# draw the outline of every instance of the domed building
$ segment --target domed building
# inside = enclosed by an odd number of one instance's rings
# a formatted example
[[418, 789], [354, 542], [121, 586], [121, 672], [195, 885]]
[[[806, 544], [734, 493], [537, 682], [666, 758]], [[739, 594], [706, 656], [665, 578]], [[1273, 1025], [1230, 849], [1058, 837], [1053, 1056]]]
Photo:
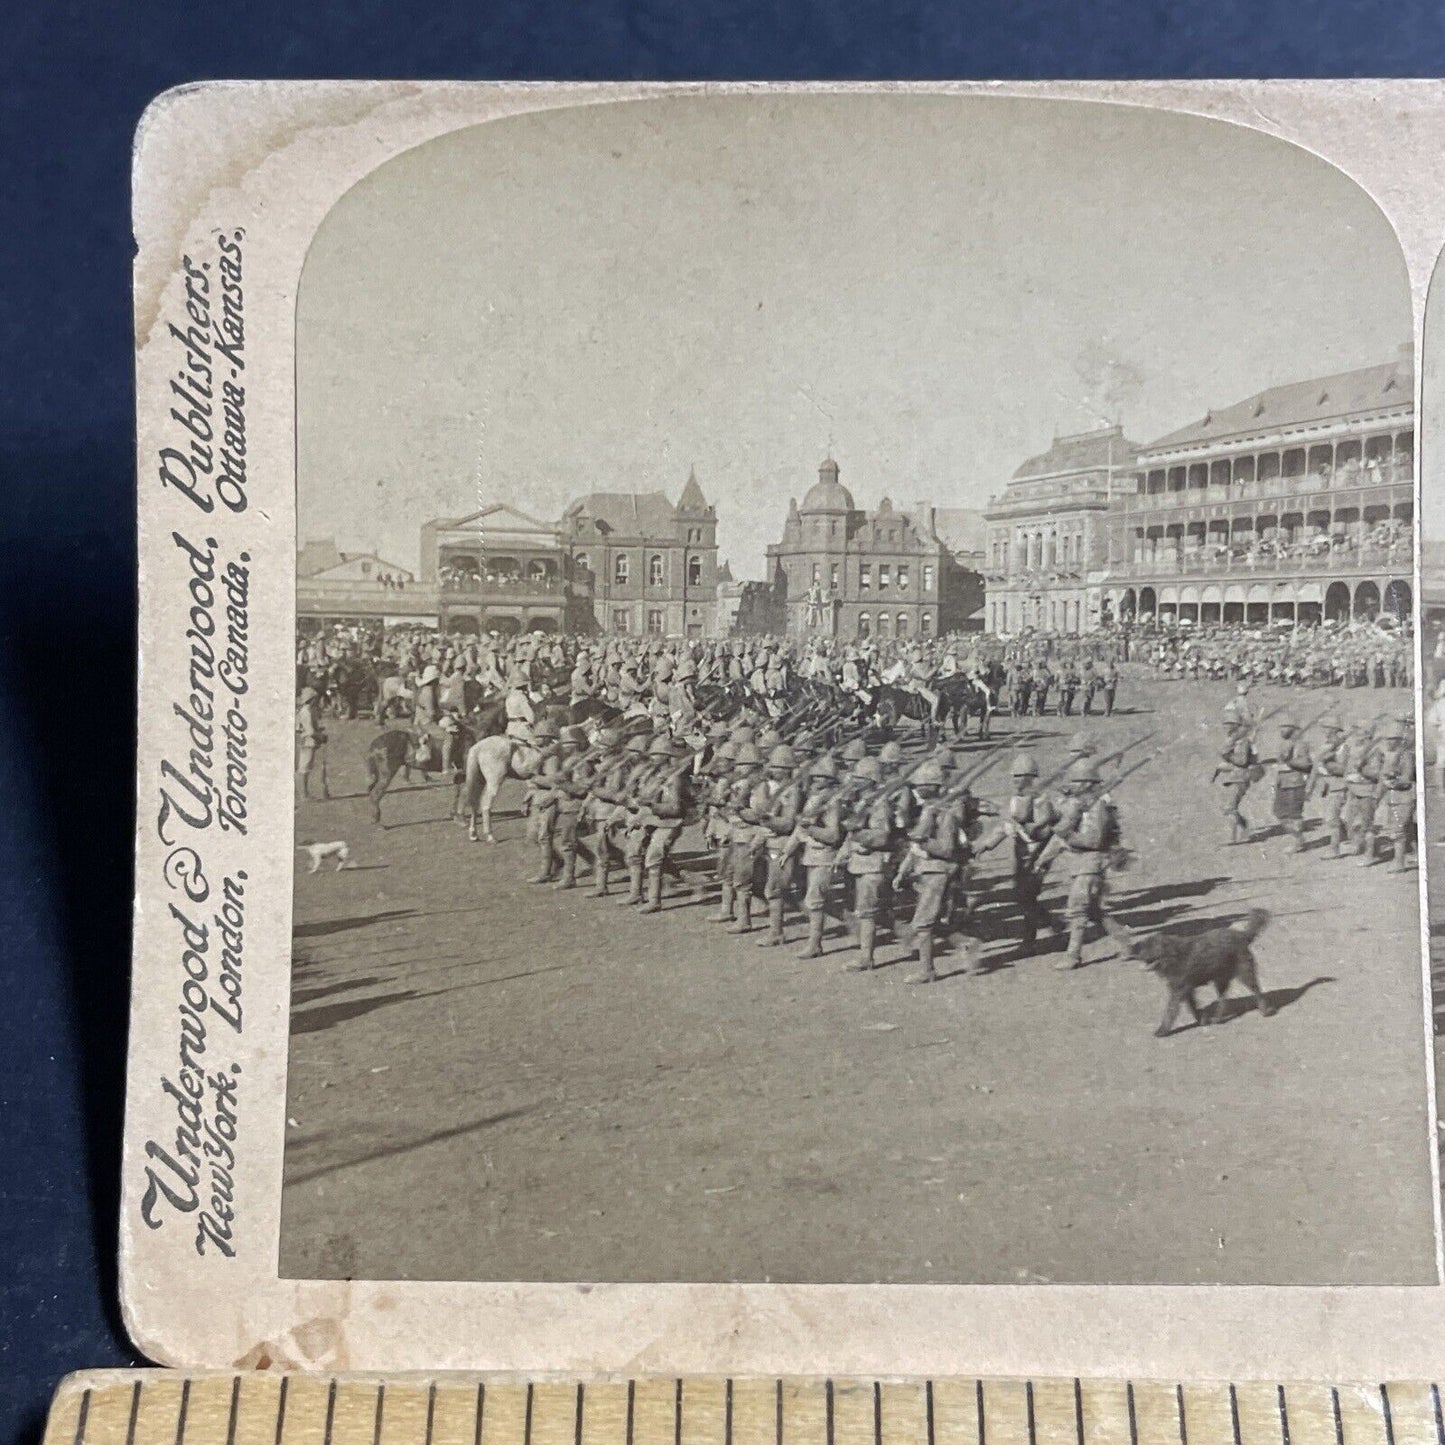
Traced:
[[816, 480], [800, 502], [791, 499], [781, 541], [768, 548], [768, 576], [773, 591], [775, 623], [792, 636], [828, 636], [851, 640], [927, 637], [968, 625], [958, 603], [968, 593], [947, 544], [936, 534], [933, 507], [920, 503], [910, 512], [897, 510], [886, 496], [874, 512], [859, 509], [850, 490], [841, 481], [838, 463], [830, 456], [821, 463]]

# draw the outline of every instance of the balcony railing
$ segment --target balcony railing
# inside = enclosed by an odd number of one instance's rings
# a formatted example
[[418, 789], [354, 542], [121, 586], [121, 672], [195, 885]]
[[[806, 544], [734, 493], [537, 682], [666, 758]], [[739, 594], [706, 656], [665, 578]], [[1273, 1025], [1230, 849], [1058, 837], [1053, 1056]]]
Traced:
[[1317, 493], [1359, 491], [1385, 486], [1413, 486], [1413, 466], [1407, 462], [1394, 462], [1371, 469], [1360, 469], [1329, 474], [1319, 472], [1223, 485], [1214, 484], [1175, 491], [1124, 494], [1121, 508], [1126, 511], [1152, 511], [1164, 508], [1214, 505]]
[[1207, 556], [1203, 554], [1163, 555], [1150, 559], [1105, 563], [1103, 569], [1110, 579], [1179, 576], [1195, 577], [1231, 575], [1240, 578], [1353, 573], [1374, 568], [1408, 570], [1414, 565], [1410, 547], [1366, 546], [1323, 553], [1286, 556]]
[[530, 603], [559, 604], [574, 595], [589, 595], [590, 587], [574, 587], [570, 580], [557, 575], [539, 578], [456, 579], [448, 583], [410, 582], [401, 587], [385, 586], [375, 581], [298, 578], [296, 591], [298, 612], [302, 614], [336, 614], [366, 616], [417, 616], [437, 614], [449, 606], [512, 605]]

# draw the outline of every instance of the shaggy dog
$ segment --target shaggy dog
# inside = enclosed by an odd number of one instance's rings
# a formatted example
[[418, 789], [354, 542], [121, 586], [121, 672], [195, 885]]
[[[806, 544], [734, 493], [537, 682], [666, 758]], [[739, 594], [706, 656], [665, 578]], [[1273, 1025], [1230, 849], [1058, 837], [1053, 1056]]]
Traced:
[[[1163, 1018], [1155, 1034], [1163, 1038], [1172, 1032], [1181, 1005], [1186, 1003], [1196, 1024], [1216, 1021], [1222, 1013], [1224, 997], [1231, 982], [1236, 979], [1252, 993], [1261, 1014], [1267, 1017], [1275, 1012], [1261, 990], [1251, 944], [1269, 921], [1267, 911], [1254, 908], [1243, 921], [1224, 927], [1216, 927], [1190, 937], [1159, 932], [1137, 942], [1133, 950], [1146, 969], [1161, 976], [1168, 991]], [[1195, 990], [1211, 984], [1219, 997], [1204, 1014], [1196, 1004]]]
[[337, 872], [349, 866], [349, 849], [346, 841], [300, 844], [298, 848], [310, 856], [309, 874], [317, 872], [324, 860], [335, 859]]

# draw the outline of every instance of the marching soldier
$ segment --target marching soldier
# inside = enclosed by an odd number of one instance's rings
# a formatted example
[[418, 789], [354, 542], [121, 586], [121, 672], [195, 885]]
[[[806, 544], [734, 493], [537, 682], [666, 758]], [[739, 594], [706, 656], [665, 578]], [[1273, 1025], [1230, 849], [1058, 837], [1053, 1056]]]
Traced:
[[661, 911], [663, 872], [670, 862], [672, 850], [694, 811], [691, 778], [691, 759], [685, 743], [678, 743], [668, 750], [673, 765], [652, 781], [645, 792], [655, 820], [644, 856], [648, 900], [640, 911], [647, 915]]
[[1043, 876], [1038, 867], [1039, 859], [1061, 815], [1050, 798], [1039, 790], [1039, 767], [1031, 754], [1020, 750], [1011, 763], [1011, 795], [998, 820], [976, 845], [975, 853], [987, 852], [1008, 838], [1012, 845], [1012, 880], [1014, 899], [1021, 913], [1022, 929], [1019, 958], [1031, 957], [1037, 946], [1039, 923], [1046, 923], [1059, 933], [1060, 923], [1042, 906]]
[[[847, 870], [853, 882], [859, 957], [850, 967], [860, 972], [875, 967], [875, 949], [878, 918], [885, 905], [886, 880], [892, 857], [894, 811], [889, 799], [873, 788], [857, 799], [848, 816]], [[878, 759], [865, 757], [854, 764], [852, 777], [865, 787], [878, 783], [884, 774]]]
[[561, 891], [575, 888], [577, 863], [580, 848], [579, 835], [584, 820], [585, 802], [589, 784], [599, 765], [596, 759], [585, 752], [586, 738], [581, 727], [569, 726], [562, 729], [559, 739], [561, 763], [555, 786], [556, 799], [555, 844], [561, 860], [561, 874], [553, 886]]
[[839, 849], [844, 841], [843, 811], [838, 792], [838, 769], [831, 756], [825, 753], [814, 761], [809, 771], [810, 792], [798, 818], [798, 830], [802, 838], [802, 863], [806, 876], [804, 907], [808, 921], [808, 938], [803, 958], [816, 958], [822, 956], [827, 902]]
[[313, 767], [319, 762], [322, 796], [325, 800], [330, 798], [326, 767], [326, 750], [327, 734], [320, 721], [318, 710], [318, 694], [315, 688], [307, 686], [300, 691], [295, 723], [297, 738], [296, 779], [300, 798], [305, 799], [310, 797], [310, 777]]
[[[755, 874], [761, 841], [759, 827], [745, 818], [747, 810], [760, 781], [762, 754], [753, 742], [744, 742], [736, 746], [733, 766], [734, 780], [723, 808], [729, 834], [729, 873], [724, 883], [720, 909], [715, 921], [732, 924], [731, 932], [743, 934], [752, 928], [751, 912]], [[734, 923], [734, 907], [738, 915]]]
[[1303, 821], [1304, 806], [1313, 767], [1309, 746], [1294, 718], [1287, 716], [1278, 723], [1281, 739], [1278, 754], [1275, 760], [1273, 803], [1274, 816], [1292, 839], [1292, 851], [1299, 852], [1304, 850]]
[[[1383, 805], [1380, 809], [1391, 844], [1391, 872], [1407, 871], [1407, 856], [1414, 838], [1416, 805], [1414, 749], [1408, 737], [1406, 721], [1392, 716], [1382, 726], [1376, 752], [1380, 785], [1383, 795]], [[1377, 862], [1372, 838], [1370, 851], [1362, 861], [1363, 867]]]
[[557, 810], [560, 799], [559, 787], [564, 767], [564, 757], [556, 725], [544, 718], [533, 727], [533, 739], [541, 751], [541, 757], [532, 778], [528, 782], [523, 812], [530, 818], [529, 839], [536, 845], [539, 871], [537, 875], [526, 880], [530, 884], [542, 885], [552, 880], [557, 859], [554, 850]]
[[1226, 738], [1211, 780], [1220, 786], [1223, 813], [1230, 826], [1230, 844], [1238, 844], [1249, 839], [1249, 825], [1242, 812], [1242, 802], [1254, 780], [1258, 759], [1250, 733], [1250, 720], [1233, 700], [1225, 709]]
[[1121, 856], [1121, 830], [1117, 813], [1107, 793], [1098, 792], [1101, 776], [1092, 759], [1080, 758], [1068, 769], [1066, 788], [1068, 804], [1037, 861], [1038, 872], [1044, 872], [1056, 856], [1067, 853], [1072, 871], [1065, 915], [1069, 930], [1066, 957], [1056, 967], [1069, 971], [1081, 967], [1089, 922], [1095, 922], [1117, 943], [1126, 957], [1133, 955], [1133, 934], [1111, 917], [1105, 906], [1108, 872]]
[[[943, 919], [949, 888], [957, 877], [966, 846], [963, 834], [964, 816], [961, 804], [940, 797], [945, 779], [943, 769], [931, 758], [917, 768], [910, 779], [910, 787], [918, 795], [920, 806], [917, 820], [908, 833], [910, 852], [904, 866], [916, 876], [916, 899], [911, 924], [914, 952], [921, 965], [920, 971], [908, 979], [910, 983], [931, 983], [938, 979], [934, 966], [935, 928]], [[969, 939], [970, 969], [977, 970], [978, 941]]]
[[1348, 842], [1352, 852], [1366, 860], [1373, 859], [1376, 837], [1375, 818], [1381, 795], [1379, 769], [1381, 761], [1367, 723], [1352, 723], [1345, 739], [1343, 762], [1346, 797], [1342, 815]]
[[801, 801], [801, 786], [792, 776], [797, 763], [796, 753], [788, 744], [780, 742], [768, 753], [765, 778], [755, 789], [742, 818], [757, 827], [766, 863], [764, 898], [768, 906], [769, 930], [759, 947], [777, 947], [785, 943], [784, 920], [791, 859], [787, 845], [796, 825]]
[[1064, 664], [1060, 680], [1059, 715], [1063, 717], [1071, 717], [1075, 698], [1081, 688], [1081, 683], [1076, 662], [1071, 660]]
[[665, 734], [655, 733], [647, 745], [646, 755], [649, 766], [637, 769], [629, 779], [622, 852], [628, 873], [629, 887], [623, 903], [627, 906], [640, 906], [644, 900], [644, 877], [651, 834], [660, 821], [650, 805], [654, 788], [666, 763], [672, 760], [673, 754], [670, 740]]
[[1104, 701], [1104, 712], [1106, 717], [1113, 717], [1119, 681], [1119, 670], [1116, 662], [1111, 659], [1104, 666], [1101, 682]]
[[1346, 781], [1346, 735], [1344, 726], [1338, 717], [1331, 715], [1321, 719], [1320, 725], [1324, 738], [1316, 751], [1313, 762], [1313, 793], [1324, 800], [1323, 823], [1329, 857], [1338, 858], [1347, 834], [1344, 811], [1348, 797]]
[[626, 801], [630, 779], [646, 769], [648, 740], [641, 733], [634, 733], [626, 741], [620, 753], [614, 754], [600, 770], [592, 791], [593, 802], [591, 810], [596, 827], [596, 858], [593, 897], [608, 897], [610, 872], [614, 854], [620, 853], [616, 838], [627, 817]]
[[704, 837], [704, 845], [713, 858], [713, 880], [722, 885], [725, 892], [728, 886], [728, 857], [732, 827], [726, 813], [726, 805], [733, 781], [734, 743], [729, 740], [719, 745], [708, 768], [711, 779], [706, 791]]

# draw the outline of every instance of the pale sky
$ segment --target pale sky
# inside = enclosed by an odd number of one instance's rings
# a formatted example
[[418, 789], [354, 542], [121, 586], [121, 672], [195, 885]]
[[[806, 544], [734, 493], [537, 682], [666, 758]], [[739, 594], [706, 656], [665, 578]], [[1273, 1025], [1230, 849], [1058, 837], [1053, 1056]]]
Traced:
[[1310, 154], [1236, 126], [1115, 106], [1002, 98], [851, 96], [685, 98], [578, 108], [465, 129], [404, 154], [371, 174], [336, 205], [313, 242], [298, 297], [299, 540], [322, 536], [414, 569], [421, 523], [502, 500], [548, 520], [588, 490], [679, 492], [691, 465], [718, 512], [720, 551], [739, 577], [762, 577], [764, 552], [830, 446], [858, 503], [979, 507], [1054, 436], [1117, 420], [1141, 443], [1267, 386], [1390, 360], [1411, 331], [1404, 262], [1386, 221], [1354, 183]]

